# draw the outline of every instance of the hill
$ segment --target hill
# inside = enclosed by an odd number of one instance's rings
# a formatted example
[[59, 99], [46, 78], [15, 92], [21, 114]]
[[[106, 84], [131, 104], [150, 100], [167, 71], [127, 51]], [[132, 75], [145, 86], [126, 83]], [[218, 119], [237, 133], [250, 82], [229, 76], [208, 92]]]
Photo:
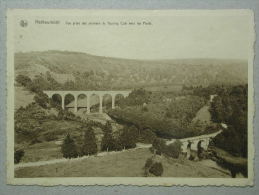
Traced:
[[[152, 156], [151, 152], [146, 148], [142, 148], [140, 149], [136, 149], [128, 150], [121, 152], [114, 152], [104, 156], [91, 156], [85, 159], [81, 159], [59, 163], [54, 164], [31, 167], [26, 167], [20, 168], [15, 170], [15, 177], [31, 177], [29, 178], [36, 177], [94, 177], [98, 176], [107, 177], [144, 177], [144, 167], [146, 159]], [[224, 170], [210, 166], [206, 166], [205, 163], [185, 160], [176, 159], [172, 159], [166, 158], [162, 156], [160, 159], [163, 165], [164, 171], [163, 177], [200, 177], [213, 178], [224, 177], [229, 178], [230, 174], [228, 171]]]
[[15, 86], [15, 110], [16, 110], [21, 107], [26, 107], [26, 106], [34, 101], [34, 95], [35, 95], [34, 93], [27, 90], [24, 87], [20, 86]]
[[139, 60], [123, 59], [90, 55], [85, 53], [62, 51], [46, 51], [42, 52], [15, 53], [15, 67], [16, 75], [21, 74], [31, 77], [48, 72], [59, 82], [65, 83], [68, 80], [76, 82], [80, 84], [78, 88], [107, 89], [133, 88], [140, 87], [157, 86], [174, 85], [199, 86], [197, 85], [207, 86], [211, 84], [242, 84], [247, 83], [247, 62], [240, 60], [206, 59], [184, 59], [162, 60]]

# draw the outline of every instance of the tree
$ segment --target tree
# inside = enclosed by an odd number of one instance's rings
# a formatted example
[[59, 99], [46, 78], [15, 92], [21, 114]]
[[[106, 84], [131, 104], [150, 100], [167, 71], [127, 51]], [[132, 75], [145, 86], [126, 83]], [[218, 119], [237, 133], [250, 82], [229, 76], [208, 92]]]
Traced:
[[148, 176], [150, 167], [151, 167], [154, 162], [153, 161], [152, 157], [151, 157], [147, 159], [144, 166], [144, 176]]
[[25, 153], [24, 150], [20, 149], [21, 150], [16, 150], [14, 154], [14, 163], [16, 164], [20, 162]]
[[69, 158], [74, 158], [78, 156], [76, 145], [73, 139], [71, 138], [69, 132], [63, 142], [61, 149], [63, 156], [63, 157], [67, 158], [71, 159]]
[[140, 134], [139, 138], [142, 143], [151, 143], [151, 145], [156, 137], [156, 134], [151, 130], [148, 128], [144, 128], [146, 129], [142, 129], [140, 130]]
[[150, 102], [150, 99], [152, 92], [146, 91], [145, 89], [139, 88], [141, 89], [135, 89], [130, 93], [128, 97], [123, 100], [124, 101], [119, 102], [119, 103], [122, 107], [123, 105], [132, 106], [141, 105], [141, 106]]
[[34, 96], [34, 101], [43, 108], [47, 108], [49, 103], [50, 102], [48, 97], [45, 93], [41, 92], [40, 92]]
[[138, 134], [138, 131], [136, 127], [134, 126], [129, 127], [129, 128], [125, 126], [122, 130], [122, 132], [119, 137], [119, 142], [122, 147], [123, 148], [127, 149], [131, 148], [135, 148], [136, 147], [136, 143]]
[[151, 166], [149, 170], [149, 172], [156, 176], [161, 176], [163, 173], [163, 167], [161, 162], [156, 162], [152, 165]]
[[213, 139], [215, 146], [223, 149], [229, 152], [233, 155], [247, 157], [247, 105], [248, 107], [247, 100], [247, 85], [242, 86], [238, 86], [230, 87], [226, 89], [216, 97], [214, 99], [211, 105], [210, 113], [214, 122], [227, 124], [228, 128], [223, 130], [224, 131]]
[[96, 138], [93, 130], [90, 126], [87, 130], [85, 130], [84, 136], [83, 145], [81, 149], [82, 156], [83, 155], [90, 155], [95, 154], [97, 153], [97, 149]]
[[161, 154], [163, 153], [166, 146], [166, 144], [164, 140], [159, 138], [155, 138], [152, 144], [153, 149], [155, 149], [156, 154], [162, 155]]
[[104, 130], [103, 128], [104, 135], [102, 139], [101, 146], [101, 150], [104, 151], [115, 150], [116, 148], [115, 139], [113, 138], [112, 131], [112, 127], [109, 121], [107, 121], [107, 123], [105, 125]]
[[177, 140], [171, 144], [167, 146], [166, 146], [165, 150], [165, 154], [168, 156], [175, 158], [178, 158], [181, 152], [182, 152], [182, 147], [181, 149], [182, 144], [181, 141]]
[[20, 84], [25, 87], [26, 87], [32, 83], [32, 80], [27, 76], [22, 75], [18, 75], [16, 78], [16, 82]]
[[14, 117], [15, 123], [15, 133], [26, 135], [26, 137], [33, 139], [38, 133], [41, 127], [41, 122], [47, 119], [47, 115], [44, 109], [37, 104], [33, 102], [34, 103], [29, 104], [24, 108], [22, 107], [15, 111]]

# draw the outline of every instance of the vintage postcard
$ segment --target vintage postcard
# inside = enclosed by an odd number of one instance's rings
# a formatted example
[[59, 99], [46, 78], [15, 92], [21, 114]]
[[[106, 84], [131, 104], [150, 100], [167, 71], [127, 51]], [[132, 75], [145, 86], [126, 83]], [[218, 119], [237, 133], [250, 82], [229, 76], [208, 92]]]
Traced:
[[253, 99], [253, 66], [255, 34], [254, 29], [254, 18], [252, 10], [89, 10], [9, 9], [7, 15], [7, 183], [21, 185], [153, 185], [171, 186], [176, 185], [202, 186], [209, 185], [241, 186], [252, 185], [254, 176], [253, 165], [254, 154], [253, 129], [254, 104]]

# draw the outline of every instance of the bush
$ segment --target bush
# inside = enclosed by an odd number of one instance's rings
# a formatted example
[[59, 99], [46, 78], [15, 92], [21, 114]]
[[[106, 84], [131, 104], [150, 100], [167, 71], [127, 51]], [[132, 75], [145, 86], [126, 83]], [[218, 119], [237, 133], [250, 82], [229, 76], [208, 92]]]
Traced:
[[16, 150], [14, 154], [14, 163], [16, 164], [20, 162], [25, 153], [24, 150], [20, 149], [21, 150]]
[[165, 155], [175, 158], [178, 158], [181, 152], [182, 152], [182, 147], [181, 149], [182, 144], [181, 141], [177, 140], [175, 142], [167, 146], [166, 146], [164, 151]]
[[115, 139], [115, 142], [114, 147], [116, 151], [120, 151], [124, 149], [124, 148], [123, 144], [122, 144], [120, 139]]
[[155, 138], [157, 139], [154, 139], [152, 146], [152, 147], [156, 152], [156, 154], [161, 155], [164, 151], [166, 147], [166, 144], [164, 140], [159, 138]]
[[34, 136], [31, 141], [30, 144], [31, 145], [39, 143], [43, 142], [42, 141], [38, 139], [39, 138]]
[[63, 155], [63, 157], [68, 158], [74, 158], [78, 156], [76, 145], [74, 141], [70, 136], [70, 134], [67, 134], [66, 138], [65, 138], [61, 147], [61, 151]]
[[148, 110], [147, 106], [143, 106], [142, 111], [144, 112], [148, 112]]
[[143, 168], [148, 169], [152, 166], [153, 162], [152, 158], [149, 158], [146, 160], [145, 167]]
[[148, 158], [145, 163], [144, 170], [144, 176], [148, 176], [150, 167], [152, 166], [153, 162], [152, 156], [151, 158]]
[[157, 162], [155, 163], [150, 167], [149, 172], [156, 176], [161, 176], [163, 173], [163, 167], [161, 162]]
[[58, 117], [54, 114], [49, 114], [48, 117], [49, 120], [58, 120]]
[[45, 134], [44, 137], [46, 141], [51, 141], [59, 139], [58, 138], [58, 136], [52, 132], [51, 133]]
[[63, 110], [61, 109], [58, 113], [57, 119], [60, 120], [77, 120], [77, 118], [74, 113], [70, 112], [71, 111]]

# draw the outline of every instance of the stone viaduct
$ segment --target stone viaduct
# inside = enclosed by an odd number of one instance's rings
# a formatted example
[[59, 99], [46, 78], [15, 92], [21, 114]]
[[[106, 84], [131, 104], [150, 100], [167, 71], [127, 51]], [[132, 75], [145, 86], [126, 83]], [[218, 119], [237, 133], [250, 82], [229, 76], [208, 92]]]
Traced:
[[116, 95], [122, 95], [124, 98], [128, 96], [131, 91], [42, 91], [46, 94], [47, 94], [49, 98], [51, 98], [55, 95], [60, 95], [61, 99], [62, 110], [63, 109], [65, 109], [65, 97], [70, 94], [71, 95], [74, 97], [74, 112], [77, 112], [78, 108], [77, 100], [80, 95], [85, 95], [87, 98], [87, 113], [90, 113], [90, 109], [91, 105], [90, 100], [91, 102], [91, 96], [93, 95], [97, 95], [99, 98], [99, 113], [102, 113], [103, 111], [103, 97], [106, 95], [110, 95], [112, 100], [112, 109], [116, 108], [115, 107], [115, 101]]
[[[181, 141], [182, 145], [182, 150], [183, 152], [187, 152], [188, 146], [189, 142], [191, 146], [190, 150], [191, 149], [197, 151], [198, 149], [198, 144], [200, 143], [202, 148], [206, 150], [208, 149], [208, 146], [211, 139], [222, 132], [222, 130], [220, 130], [214, 133], [203, 135], [192, 137], [181, 139], [178, 140]], [[168, 145], [176, 141], [174, 138], [173, 140], [167, 141], [166, 144]]]

